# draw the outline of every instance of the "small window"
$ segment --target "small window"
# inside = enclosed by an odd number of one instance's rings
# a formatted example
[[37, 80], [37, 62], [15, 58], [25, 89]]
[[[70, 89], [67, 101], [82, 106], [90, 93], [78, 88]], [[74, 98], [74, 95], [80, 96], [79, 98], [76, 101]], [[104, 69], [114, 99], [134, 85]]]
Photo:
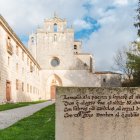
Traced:
[[106, 79], [104, 77], [103, 80], [104, 84], [106, 81]]
[[34, 44], [34, 37], [31, 37], [31, 43]]
[[10, 57], [8, 55], [8, 65], [10, 65]]
[[18, 57], [19, 53], [19, 48], [20, 47], [16, 46], [16, 54]]
[[33, 66], [31, 60], [30, 63], [30, 72], [33, 72]]
[[11, 39], [8, 35], [7, 39], [7, 43], [8, 47], [11, 47]]
[[57, 24], [55, 22], [54, 27], [54, 32], [57, 32], [58, 28], [57, 30]]
[[29, 92], [29, 84], [27, 84], [27, 92]]
[[16, 78], [16, 90], [20, 89], [19, 88], [19, 82]]
[[32, 93], [32, 86], [30, 86], [30, 93]]
[[77, 50], [77, 45], [74, 45], [74, 49]]
[[24, 83], [22, 81], [22, 91], [24, 91]]
[[84, 63], [84, 66], [87, 67], [87, 65], [88, 64]]
[[8, 36], [7, 40], [8, 38], [8, 46], [10, 42], [11, 44], [11, 38]]

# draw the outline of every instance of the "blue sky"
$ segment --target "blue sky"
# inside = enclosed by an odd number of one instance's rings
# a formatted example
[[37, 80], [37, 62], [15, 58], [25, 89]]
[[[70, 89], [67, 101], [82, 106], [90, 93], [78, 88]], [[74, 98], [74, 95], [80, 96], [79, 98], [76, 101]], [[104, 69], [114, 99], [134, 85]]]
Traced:
[[101, 27], [97, 20], [96, 20], [93, 18], [87, 15], [81, 20], [84, 20], [88, 25], [89, 23], [90, 27], [85, 29], [82, 29], [76, 32], [75, 34], [75, 38], [78, 39], [89, 39], [90, 35], [94, 32], [97, 32]]
[[69, 1], [63, 0], [39, 0], [41, 1], [35, 0], [3, 0], [5, 1], [0, 0], [0, 12], [4, 17], [20, 38], [25, 45], [27, 45], [28, 37], [31, 33], [35, 31], [38, 26], [42, 26], [43, 20], [47, 18], [53, 17], [53, 13], [56, 12], [59, 17], [67, 19], [69, 25], [72, 24], [75, 30], [75, 38], [82, 40], [83, 44], [83, 51], [92, 53], [94, 56], [96, 64], [96, 70], [110, 70], [113, 65], [113, 58], [117, 50], [122, 47], [127, 47], [131, 42], [137, 38], [136, 30], [133, 26], [136, 14], [135, 10], [137, 7], [138, 0], [73, 0]]

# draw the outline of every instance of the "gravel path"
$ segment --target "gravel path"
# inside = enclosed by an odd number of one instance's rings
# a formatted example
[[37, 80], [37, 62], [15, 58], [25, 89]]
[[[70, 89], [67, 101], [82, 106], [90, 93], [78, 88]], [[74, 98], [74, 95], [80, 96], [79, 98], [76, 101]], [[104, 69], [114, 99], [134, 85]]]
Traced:
[[18, 108], [4, 111], [0, 111], [0, 129], [2, 129], [6, 128], [10, 126], [16, 122], [24, 118], [29, 116], [45, 107], [54, 103], [54, 101], [49, 101], [41, 103], [28, 106]]

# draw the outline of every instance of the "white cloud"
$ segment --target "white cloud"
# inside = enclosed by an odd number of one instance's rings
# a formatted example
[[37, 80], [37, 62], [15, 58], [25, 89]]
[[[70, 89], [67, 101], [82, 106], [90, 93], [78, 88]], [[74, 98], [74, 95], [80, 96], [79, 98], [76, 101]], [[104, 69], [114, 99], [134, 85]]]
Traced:
[[106, 70], [111, 69], [111, 66], [113, 66], [113, 57], [115, 54], [117, 49], [121, 47], [127, 47], [130, 43], [136, 39], [136, 30], [133, 25], [134, 21], [135, 12], [134, 7], [126, 7], [120, 8], [120, 7], [110, 11], [104, 12], [104, 15], [101, 15], [98, 21], [100, 23], [101, 27], [101, 29], [97, 32], [92, 33], [88, 42], [87, 47], [89, 47], [90, 52], [93, 52], [95, 56], [96, 66], [98, 70]]
[[[55, 10], [59, 16], [67, 19], [69, 24], [74, 24], [77, 31], [81, 29], [87, 29], [91, 28], [91, 25], [83, 20], [82, 20], [85, 15], [92, 17], [100, 23], [101, 27], [99, 31], [93, 33], [89, 36], [89, 40], [83, 40], [83, 44], [85, 44], [84, 48], [85, 50], [93, 53], [95, 57], [96, 63], [97, 68], [106, 70], [110, 68], [113, 62], [112, 58], [116, 51], [118, 47], [127, 46], [131, 40], [132, 42], [136, 37], [136, 30], [133, 26], [135, 14], [135, 10], [137, 5], [138, 0], [68, 0], [70, 1], [62, 0], [0, 0], [0, 12], [16, 32], [19, 35], [28, 35], [34, 30], [35, 30], [38, 25], [42, 24], [45, 18], [49, 18], [53, 16]], [[90, 11], [83, 7], [83, 4], [88, 2], [92, 5]], [[111, 9], [107, 11], [108, 7], [114, 7]]]
[[74, 26], [76, 31], [78, 31], [84, 29], [91, 29], [91, 24], [86, 22], [86, 21], [80, 19], [76, 19], [73, 23]]
[[86, 12], [85, 8], [82, 6], [84, 2], [85, 1], [81, 2], [73, 0], [68, 1], [64, 0], [39, 0], [41, 1], [35, 0], [3, 0], [5, 1], [0, 0], [0, 12], [6, 19], [18, 34], [26, 33], [27, 34], [31, 32], [33, 30], [39, 25], [37, 24], [42, 24], [43, 20], [46, 18], [47, 18], [53, 17], [54, 12], [56, 12], [59, 16], [63, 18], [67, 18], [68, 22], [71, 24], [78, 17], [79, 19], [83, 17], [83, 16]]
[[123, 5], [127, 5], [128, 4], [128, 0], [115, 0], [115, 4]]

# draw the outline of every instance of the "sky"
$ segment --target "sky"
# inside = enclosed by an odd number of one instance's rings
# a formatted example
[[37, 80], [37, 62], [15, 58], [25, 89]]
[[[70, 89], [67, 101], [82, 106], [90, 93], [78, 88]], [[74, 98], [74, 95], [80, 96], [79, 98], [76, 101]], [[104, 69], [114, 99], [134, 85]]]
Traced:
[[23, 43], [27, 46], [28, 37], [31, 33], [35, 31], [37, 27], [42, 25], [44, 19], [53, 17], [55, 11], [59, 17], [63, 19], [67, 19], [68, 23], [68, 27], [72, 25], [75, 31], [75, 40], [81, 40], [83, 45], [83, 51], [92, 53], [94, 57], [95, 61], [95, 67], [97, 71], [111, 71], [114, 64], [113, 58], [115, 55], [117, 50], [123, 47], [128, 47], [132, 41], [136, 40], [137, 36], [137, 31], [133, 25], [135, 20], [136, 15], [136, 11], [138, 0], [0, 0], [0, 13], [6, 20], [10, 25], [15, 32], [19, 37]]

